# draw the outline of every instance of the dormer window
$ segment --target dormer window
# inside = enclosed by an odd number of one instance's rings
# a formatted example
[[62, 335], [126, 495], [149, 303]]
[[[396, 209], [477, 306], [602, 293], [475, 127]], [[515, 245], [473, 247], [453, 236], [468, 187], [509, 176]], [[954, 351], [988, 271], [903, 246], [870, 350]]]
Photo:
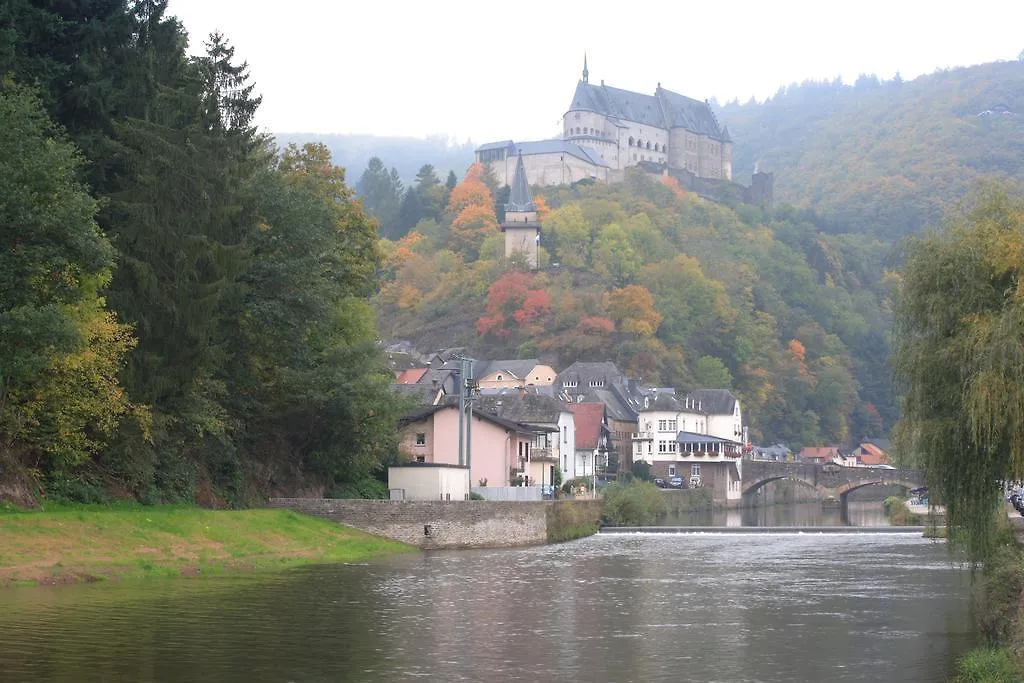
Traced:
[[577, 386], [577, 381], [575, 380], [567, 380], [563, 382], [563, 388], [576, 388]]
[[503, 379], [503, 375], [499, 374], [497, 376], [497, 381], [502, 381]]
[[592, 388], [599, 387], [603, 387], [604, 385], [604, 381], [602, 380], [598, 380], [594, 379], [596, 380], [590, 380], [589, 385]]

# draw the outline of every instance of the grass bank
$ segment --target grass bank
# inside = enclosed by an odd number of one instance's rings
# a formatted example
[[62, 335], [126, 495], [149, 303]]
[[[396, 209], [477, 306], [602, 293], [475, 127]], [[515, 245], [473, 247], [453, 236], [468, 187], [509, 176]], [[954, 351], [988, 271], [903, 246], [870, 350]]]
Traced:
[[883, 502], [883, 507], [892, 525], [899, 526], [918, 526], [924, 524], [924, 520], [923, 516], [910, 511], [907, 506], [905, 498], [898, 496], [892, 496], [887, 498]]
[[1001, 520], [1003, 536], [994, 555], [986, 560], [980, 580], [975, 586], [979, 627], [986, 640], [986, 645], [971, 651], [957, 663], [954, 683], [1021, 683], [1024, 679], [1024, 553], [1009, 524]]
[[115, 578], [137, 578], [153, 576], [189, 576], [237, 571], [265, 571], [307, 564], [363, 561], [377, 556], [399, 552], [416, 552], [413, 547], [286, 510], [263, 509], [220, 511], [174, 506], [138, 507], [73, 506], [36, 511], [0, 510], [0, 585], [48, 585]]

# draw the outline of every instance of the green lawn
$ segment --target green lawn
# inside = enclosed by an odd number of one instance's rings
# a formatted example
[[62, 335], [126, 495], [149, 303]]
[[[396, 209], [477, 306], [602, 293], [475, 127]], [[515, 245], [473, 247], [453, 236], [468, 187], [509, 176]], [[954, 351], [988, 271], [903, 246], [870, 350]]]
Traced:
[[47, 584], [129, 577], [194, 575], [243, 570], [263, 570], [318, 563], [356, 562], [395, 552], [414, 552], [416, 548], [287, 510], [266, 509], [218, 511], [178, 506], [148, 507], [121, 505], [109, 507], [95, 506], [65, 506], [39, 511], [0, 510], [0, 585]]

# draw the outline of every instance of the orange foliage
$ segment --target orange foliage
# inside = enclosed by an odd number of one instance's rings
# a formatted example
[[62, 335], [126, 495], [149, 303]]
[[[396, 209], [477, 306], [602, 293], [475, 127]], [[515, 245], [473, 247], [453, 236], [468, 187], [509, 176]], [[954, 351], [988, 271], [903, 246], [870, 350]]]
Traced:
[[532, 275], [519, 271], [509, 271], [491, 285], [489, 289], [485, 315], [478, 319], [476, 326], [477, 332], [482, 336], [490, 335], [499, 339], [506, 339], [516, 332], [531, 334], [539, 332], [543, 327], [543, 323], [550, 310], [551, 304], [549, 295], [542, 289], [530, 289], [534, 279]]
[[654, 299], [650, 292], [644, 287], [636, 285], [630, 285], [624, 288], [612, 291], [604, 296], [604, 307], [620, 331], [644, 337], [653, 336], [664, 318], [654, 308]]
[[489, 205], [483, 206], [471, 204], [463, 208], [453, 221], [451, 227], [451, 246], [454, 251], [464, 254], [471, 260], [477, 257], [481, 245], [488, 235], [496, 232], [498, 227], [493, 208]]
[[661, 176], [661, 182], [671, 190], [677, 199], [682, 200], [686, 198], [688, 193], [682, 187], [679, 182], [675, 177], [667, 175]]
[[486, 174], [486, 169], [480, 162], [474, 162], [467, 170], [464, 181], [477, 181], [482, 182]]
[[788, 345], [788, 349], [791, 355], [797, 360], [802, 363], [805, 362], [806, 354], [806, 350], [803, 344], [798, 339], [792, 339]]
[[452, 214], [457, 215], [469, 206], [491, 207], [493, 212], [493, 199], [490, 191], [484, 183], [479, 180], [468, 178], [454, 187], [449, 198], [448, 211]]
[[533, 199], [537, 208], [538, 218], [539, 221], [544, 222], [551, 210], [551, 209], [543, 195], [537, 194]]

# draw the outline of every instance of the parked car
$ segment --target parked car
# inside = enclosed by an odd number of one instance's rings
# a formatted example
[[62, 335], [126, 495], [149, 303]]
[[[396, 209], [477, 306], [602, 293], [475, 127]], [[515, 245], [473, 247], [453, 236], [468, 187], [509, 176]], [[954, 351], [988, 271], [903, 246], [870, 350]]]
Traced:
[[659, 488], [665, 488], [668, 486], [667, 485], [666, 481], [662, 478], [655, 478], [654, 481], [655, 486]]
[[678, 476], [674, 476], [669, 479], [669, 487], [672, 488], [680, 489], [684, 488], [684, 484], [682, 478]]

